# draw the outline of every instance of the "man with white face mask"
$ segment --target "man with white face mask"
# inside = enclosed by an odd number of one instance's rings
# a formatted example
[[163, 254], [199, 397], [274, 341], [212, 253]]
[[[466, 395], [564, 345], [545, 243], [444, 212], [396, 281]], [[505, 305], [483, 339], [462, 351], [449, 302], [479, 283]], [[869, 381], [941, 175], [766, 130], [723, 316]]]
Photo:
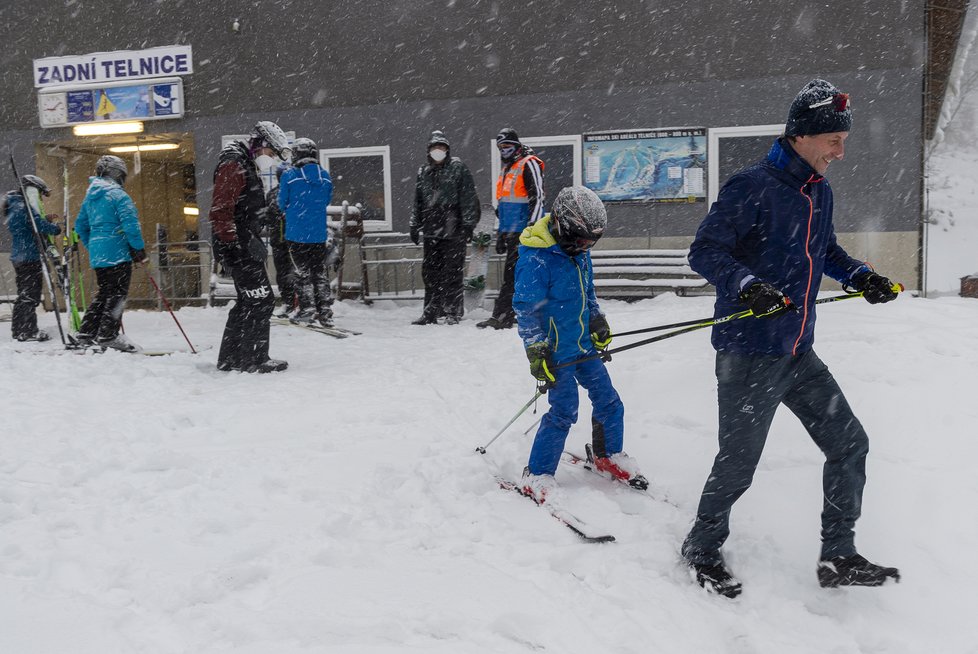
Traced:
[[424, 245], [422, 275], [425, 285], [423, 315], [412, 323], [420, 325], [432, 324], [444, 316], [447, 324], [458, 324], [463, 314], [463, 282], [466, 247], [480, 218], [480, 205], [471, 172], [460, 159], [451, 157], [449, 143], [442, 131], [433, 131], [428, 144], [428, 162], [419, 169], [410, 224], [411, 241], [419, 245], [423, 233]]

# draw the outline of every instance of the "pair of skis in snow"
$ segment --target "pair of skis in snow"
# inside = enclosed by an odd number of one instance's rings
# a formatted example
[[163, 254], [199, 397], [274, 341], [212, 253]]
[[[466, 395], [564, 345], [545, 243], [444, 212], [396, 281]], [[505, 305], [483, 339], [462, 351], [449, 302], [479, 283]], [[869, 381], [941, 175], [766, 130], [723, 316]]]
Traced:
[[[545, 502], [537, 505], [545, 509], [559, 522], [576, 534], [584, 543], [608, 543], [616, 540], [613, 535], [600, 533], [582, 520], [562, 507]], [[629, 484], [600, 471], [595, 466], [588, 450], [588, 457], [565, 451], [561, 454], [561, 462], [579, 467], [605, 479], [621, 485], [635, 492], [657, 499], [647, 488], [640, 488]], [[495, 479], [502, 489], [514, 492], [535, 502], [534, 498], [523, 491], [523, 485], [496, 474]]]
[[272, 317], [271, 323], [277, 325], [291, 326], [312, 331], [331, 336], [335, 338], [345, 338], [355, 335], [360, 335], [361, 332], [349, 329], [333, 326], [325, 326], [313, 323], [295, 323], [286, 318]]

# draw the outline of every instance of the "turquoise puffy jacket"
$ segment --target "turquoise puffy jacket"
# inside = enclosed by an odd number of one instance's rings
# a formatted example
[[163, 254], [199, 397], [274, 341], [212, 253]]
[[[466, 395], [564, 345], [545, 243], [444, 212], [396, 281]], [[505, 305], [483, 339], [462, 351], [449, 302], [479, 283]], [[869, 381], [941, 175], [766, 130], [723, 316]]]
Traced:
[[88, 250], [91, 268], [104, 268], [132, 261], [130, 251], [145, 249], [135, 206], [132, 200], [119, 184], [109, 179], [100, 177], [92, 177], [74, 227], [82, 242]]

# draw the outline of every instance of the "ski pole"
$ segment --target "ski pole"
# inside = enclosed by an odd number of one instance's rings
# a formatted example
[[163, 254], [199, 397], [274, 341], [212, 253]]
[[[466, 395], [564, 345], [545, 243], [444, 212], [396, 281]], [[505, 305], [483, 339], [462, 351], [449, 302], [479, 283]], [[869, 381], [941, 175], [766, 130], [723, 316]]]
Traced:
[[173, 319], [178, 327], [181, 333], [187, 342], [190, 348], [192, 353], [196, 354], [197, 352], [190, 340], [187, 336], [179, 321], [175, 315], [169, 303], [154, 278], [149, 272], [148, 268], [144, 268], [147, 276]]
[[504, 433], [512, 424], [544, 394], [541, 390], [537, 390], [534, 396], [513, 416], [486, 445], [476, 448], [476, 451], [482, 454], [485, 454], [488, 447]]
[[9, 157], [12, 171], [17, 181], [34, 235], [36, 245], [39, 251], [43, 276], [47, 285], [60, 337], [63, 345], [67, 348], [68, 342], [63, 328], [55, 290], [48, 265], [50, 263], [46, 254], [46, 247], [38, 229], [34, 214], [22, 180], [18, 173], [12, 152], [10, 152]]

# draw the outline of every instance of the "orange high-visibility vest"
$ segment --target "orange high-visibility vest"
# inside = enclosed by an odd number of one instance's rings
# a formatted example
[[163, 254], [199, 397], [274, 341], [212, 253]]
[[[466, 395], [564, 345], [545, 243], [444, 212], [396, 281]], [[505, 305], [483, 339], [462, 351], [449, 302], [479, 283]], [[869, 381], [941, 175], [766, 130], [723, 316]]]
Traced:
[[528, 155], [519, 159], [507, 170], [501, 172], [496, 185], [496, 198], [499, 203], [507, 202], [527, 204], [529, 200], [523, 177], [523, 173], [527, 160], [531, 158], [537, 162], [543, 172], [544, 165], [543, 161], [533, 155]]

